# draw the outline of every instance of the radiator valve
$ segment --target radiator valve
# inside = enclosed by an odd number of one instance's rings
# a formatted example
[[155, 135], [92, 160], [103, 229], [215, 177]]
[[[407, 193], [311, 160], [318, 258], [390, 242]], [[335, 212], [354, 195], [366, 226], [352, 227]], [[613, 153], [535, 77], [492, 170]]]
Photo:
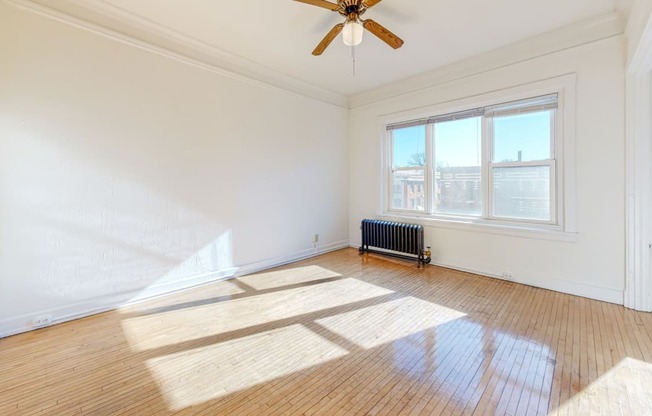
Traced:
[[424, 256], [427, 257], [431, 257], [431, 247], [429, 246], [427, 246], [425, 251], [424, 252]]

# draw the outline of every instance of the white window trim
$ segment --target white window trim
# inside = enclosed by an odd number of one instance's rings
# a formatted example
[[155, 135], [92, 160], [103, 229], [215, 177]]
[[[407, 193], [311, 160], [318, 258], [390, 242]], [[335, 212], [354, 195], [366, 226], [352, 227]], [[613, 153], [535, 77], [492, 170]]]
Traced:
[[[572, 242], [576, 242], [578, 237], [576, 199], [576, 140], [575, 133], [576, 74], [569, 74], [527, 84], [481, 94], [417, 109], [378, 117], [378, 128], [381, 145], [382, 160], [381, 167], [381, 195], [377, 213], [378, 217], [393, 220], [408, 220], [428, 226], [542, 239]], [[556, 136], [552, 146], [556, 144], [553, 174], [550, 179], [551, 187], [556, 186], [556, 192], [551, 192], [551, 197], [556, 199], [550, 204], [557, 218], [557, 224], [541, 223], [530, 221], [505, 220], [501, 218], [470, 218], [428, 213], [431, 207], [427, 206], [427, 212], [391, 209], [391, 195], [387, 195], [390, 178], [391, 154], [386, 126], [421, 119], [468, 110], [473, 108], [484, 107], [556, 93], [558, 97], [558, 108], [555, 119], [556, 127]], [[485, 162], [482, 186], [486, 188], [485, 180], [490, 180], [489, 164]], [[484, 140], [483, 150], [483, 159], [488, 160], [490, 149], [486, 148], [492, 141]], [[489, 196], [483, 191], [483, 217], [486, 217], [486, 212]], [[426, 157], [431, 159], [431, 143], [426, 142]], [[433, 172], [426, 172], [426, 181]], [[432, 169], [432, 163], [428, 163], [429, 168]], [[542, 166], [542, 162], [534, 162]]]

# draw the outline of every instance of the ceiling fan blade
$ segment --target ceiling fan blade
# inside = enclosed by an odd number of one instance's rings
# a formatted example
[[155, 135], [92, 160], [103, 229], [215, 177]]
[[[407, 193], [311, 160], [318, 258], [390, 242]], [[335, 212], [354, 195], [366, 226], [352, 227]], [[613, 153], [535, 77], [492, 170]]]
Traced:
[[317, 46], [312, 53], [315, 57], [321, 55], [330, 44], [339, 34], [342, 30], [345, 24], [341, 23], [333, 27], [330, 31]]
[[363, 22], [363, 27], [393, 48], [396, 49], [400, 48], [404, 42], [399, 38], [381, 25], [370, 19], [368, 19]]
[[382, 0], [363, 0], [363, 1], [367, 8], [370, 8], [374, 6]]
[[293, 0], [295, 1], [304, 3], [324, 8], [328, 9], [332, 11], [336, 11], [340, 8], [339, 4], [332, 3], [328, 1], [322, 0]]

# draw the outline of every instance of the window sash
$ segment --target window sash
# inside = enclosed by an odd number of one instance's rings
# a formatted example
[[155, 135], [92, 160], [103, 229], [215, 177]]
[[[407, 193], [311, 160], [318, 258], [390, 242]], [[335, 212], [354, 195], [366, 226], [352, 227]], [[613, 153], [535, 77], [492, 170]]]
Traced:
[[[495, 163], [488, 163], [488, 169], [489, 173], [488, 180], [488, 188], [489, 190], [487, 210], [488, 214], [486, 218], [492, 220], [528, 223], [533, 223], [551, 225], [557, 225], [557, 219], [556, 210], [557, 206], [556, 183], [556, 164], [555, 160], [545, 160], [547, 161], [525, 162]], [[547, 167], [549, 171], [549, 188], [548, 190], [550, 199], [549, 204], [550, 220], [541, 220], [526, 218], [521, 218], [510, 216], [500, 216], [495, 214], [494, 209], [495, 196], [494, 187], [495, 181], [494, 170], [497, 168], [518, 168], [521, 167]]]
[[[487, 159], [489, 163], [499, 163], [497, 162], [493, 162], [494, 158], [495, 145], [494, 128], [494, 121], [495, 117], [501, 117], [519, 114], [547, 111], [551, 111], [550, 124], [550, 130], [551, 134], [550, 139], [550, 159], [542, 159], [539, 161], [556, 160], [557, 138], [557, 106], [553, 108], [544, 108], [512, 113], [503, 113], [496, 115], [485, 116], [486, 123], [485, 127], [487, 131], [483, 131], [487, 140]], [[505, 162], [509, 164], [513, 162]]]
[[[428, 209], [428, 202], [430, 198], [429, 186], [429, 181], [427, 171], [424, 167], [412, 167], [410, 168], [390, 168], [388, 174], [388, 188], [387, 203], [390, 211], [399, 212], [408, 212], [422, 214], [429, 212]], [[394, 173], [402, 171], [421, 171], [424, 178], [423, 188], [424, 196], [424, 210], [396, 207], [394, 205], [394, 190], [396, 185], [395, 180]]]
[[[389, 142], [390, 151], [388, 155], [389, 159], [388, 158], [388, 163], [391, 169], [400, 170], [412, 170], [416, 168], [421, 169], [426, 168], [424, 167], [428, 165], [426, 161], [426, 165], [417, 165], [395, 166], [394, 164], [395, 142], [394, 137], [393, 130], [388, 130], [388, 132], [390, 143]], [[428, 136], [427, 132], [428, 128], [427, 126], [424, 139], [425, 145], [425, 149], [427, 149]], [[409, 128], [417, 125], [410, 125], [402, 128]]]

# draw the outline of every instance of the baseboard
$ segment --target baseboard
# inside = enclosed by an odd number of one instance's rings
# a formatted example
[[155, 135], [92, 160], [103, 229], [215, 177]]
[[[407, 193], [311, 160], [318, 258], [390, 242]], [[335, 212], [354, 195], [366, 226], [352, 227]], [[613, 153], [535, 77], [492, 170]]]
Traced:
[[446, 263], [433, 261], [431, 265], [439, 266], [503, 280], [526, 285], [592, 299], [620, 305], [623, 305], [624, 295], [622, 290], [613, 289], [570, 280], [556, 278], [541, 274], [535, 273], [531, 273], [526, 276], [514, 279], [506, 279], [499, 274], [482, 271], [479, 267], [475, 267], [471, 265], [464, 265], [460, 266]]
[[235, 276], [241, 276], [250, 274], [282, 265], [291, 263], [337, 250], [350, 247], [349, 240], [341, 240], [314, 248], [302, 250], [286, 256], [267, 259], [241, 266]]
[[116, 293], [100, 298], [95, 298], [69, 304], [64, 306], [36, 311], [16, 317], [0, 321], [0, 338], [20, 333], [38, 329], [32, 326], [33, 317], [41, 315], [50, 315], [54, 318], [50, 326], [116, 309], [120, 307], [152, 299], [173, 293], [231, 278], [237, 273], [238, 268], [232, 267], [217, 271], [188, 277], [170, 282], [158, 284], [139, 290]]
[[[537, 273], [530, 273], [526, 276], [523, 276], [516, 279], [506, 279], [499, 274], [495, 273], [487, 272], [487, 268], [479, 265], [468, 263], [460, 264], [437, 261], [433, 260], [429, 265], [437, 266], [484, 276], [545, 289], [615, 304], [623, 305], [624, 299], [624, 291], [565, 279], [560, 279]], [[360, 244], [355, 244], [351, 243], [350, 247], [359, 248]]]
[[214, 272], [210, 272], [190, 277], [159, 285], [156, 285], [146, 288], [127, 302], [119, 306], [126, 306], [138, 303], [146, 300], [150, 300], [173, 293], [224, 280], [232, 278], [236, 275], [239, 269], [238, 267], [230, 267]]
[[117, 309], [121, 307], [134, 304], [220, 281], [309, 258], [349, 246], [348, 240], [343, 240], [315, 248], [302, 250], [289, 255], [272, 258], [238, 267], [232, 267], [212, 272], [151, 286], [138, 291], [118, 293], [98, 299], [91, 299], [59, 307], [31, 312], [27, 314], [0, 321], [0, 338], [39, 329], [32, 326], [32, 320], [35, 316], [46, 315], [52, 315], [53, 321], [50, 326], [77, 319]]

